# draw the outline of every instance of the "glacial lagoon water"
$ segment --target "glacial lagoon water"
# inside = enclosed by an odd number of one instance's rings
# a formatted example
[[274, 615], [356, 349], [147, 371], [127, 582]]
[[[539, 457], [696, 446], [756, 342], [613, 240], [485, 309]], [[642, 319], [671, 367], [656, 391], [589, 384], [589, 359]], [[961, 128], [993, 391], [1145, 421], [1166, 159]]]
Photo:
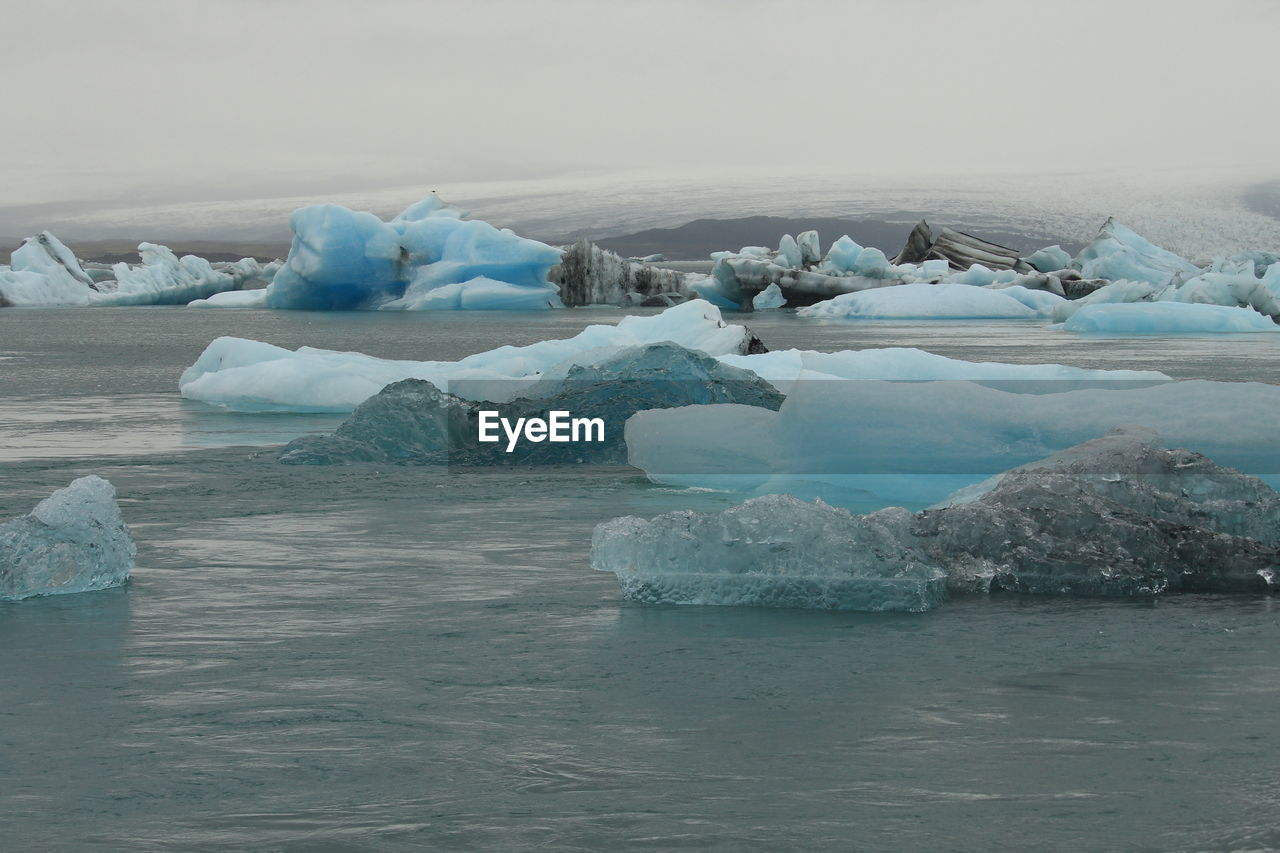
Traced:
[[[617, 308], [537, 314], [344, 314], [169, 309], [0, 310], [0, 518], [19, 514], [79, 474], [98, 473], [114, 482], [139, 547], [138, 568], [126, 589], [0, 605], [0, 848], [72, 850], [749, 849], [1264, 849], [1280, 847], [1280, 752], [1273, 735], [1280, 689], [1280, 609], [1270, 600], [1190, 596], [1152, 602], [1028, 599], [1009, 596], [955, 601], [924, 615], [637, 606], [620, 601], [614, 576], [590, 571], [586, 552], [594, 523], [621, 514], [651, 515], [677, 508], [722, 509], [732, 498], [653, 487], [631, 468], [452, 473], [432, 469], [279, 467], [263, 447], [334, 426], [340, 416], [227, 414], [177, 397], [177, 376], [217, 334], [366, 352], [385, 357], [451, 359], [500, 345], [571, 335], [586, 324], [620, 318]], [[744, 318], [773, 349], [910, 345], [965, 359], [1159, 369], [1178, 377], [1280, 381], [1278, 337], [1084, 339], [1029, 323], [815, 323], [781, 313]]]

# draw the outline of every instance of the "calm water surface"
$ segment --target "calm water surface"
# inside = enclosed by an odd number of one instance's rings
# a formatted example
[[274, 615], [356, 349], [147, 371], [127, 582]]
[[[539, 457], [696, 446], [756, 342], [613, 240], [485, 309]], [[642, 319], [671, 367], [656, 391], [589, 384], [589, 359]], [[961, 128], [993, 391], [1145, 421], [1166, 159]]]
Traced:
[[[654, 488], [628, 468], [455, 473], [426, 469], [284, 467], [253, 447], [332, 427], [340, 417], [224, 414], [177, 398], [177, 375], [219, 334], [417, 359], [451, 359], [506, 343], [526, 344], [622, 316], [609, 308], [529, 314], [357, 315], [145, 309], [0, 312], [0, 518], [18, 514], [77, 475], [97, 472], [114, 482], [140, 549], [134, 580], [121, 590], [0, 605], [0, 848], [18, 850], [755, 849], [1274, 849], [1280, 847], [1280, 753], [1274, 735], [1280, 691], [1280, 614], [1269, 600], [1185, 596], [1152, 603], [996, 598], [952, 601], [933, 613], [874, 615], [622, 604], [613, 576], [590, 571], [586, 555], [593, 524], [618, 515], [725, 507], [729, 497]], [[1271, 338], [1079, 339], [1026, 323], [814, 323], [763, 313], [746, 319], [770, 346], [832, 349], [905, 344], [967, 359], [1161, 369], [1175, 376], [1280, 381], [1280, 343]]]

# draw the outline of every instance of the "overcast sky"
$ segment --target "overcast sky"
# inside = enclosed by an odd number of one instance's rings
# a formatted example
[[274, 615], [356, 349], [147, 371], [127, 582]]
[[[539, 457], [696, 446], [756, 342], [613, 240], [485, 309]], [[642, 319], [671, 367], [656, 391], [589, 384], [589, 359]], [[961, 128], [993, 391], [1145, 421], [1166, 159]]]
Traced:
[[8, 82], [0, 166], [0, 206], [102, 199], [195, 200], [469, 181], [654, 171], [825, 169], [884, 172], [1079, 169], [1137, 167], [1153, 170], [1214, 166], [1271, 167], [1280, 135], [1274, 48], [1280, 3], [1267, 0], [1200, 2], [932, 0], [742, 2], [738, 0], [524, 0], [0, 0], [0, 78]]

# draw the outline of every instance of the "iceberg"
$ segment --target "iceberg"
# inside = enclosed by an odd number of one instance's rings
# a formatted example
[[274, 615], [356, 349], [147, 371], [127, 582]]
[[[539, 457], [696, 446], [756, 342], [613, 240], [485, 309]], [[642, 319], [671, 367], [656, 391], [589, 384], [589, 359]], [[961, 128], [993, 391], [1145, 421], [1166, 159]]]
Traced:
[[26, 239], [12, 254], [9, 268], [0, 267], [0, 307], [50, 305], [63, 305], [76, 306], [87, 305], [96, 288], [95, 283], [85, 271], [71, 250], [48, 231]]
[[1015, 364], [999, 362], [971, 362], [946, 357], [915, 348], [892, 347], [857, 350], [844, 350], [830, 353], [793, 349], [746, 355], [722, 355], [719, 360], [731, 365], [752, 370], [785, 392], [798, 380], [869, 380], [914, 381], [959, 380], [983, 382], [1028, 382], [1054, 380], [1081, 382], [1113, 382], [1122, 381], [1151, 382], [1171, 379], [1166, 374], [1154, 371], [1090, 369], [1057, 364]]
[[1280, 449], [1259, 437], [1261, 426], [1280, 418], [1280, 387], [1266, 384], [1191, 380], [1164, 383], [1043, 381], [985, 384], [975, 382], [795, 381], [785, 388], [787, 397], [778, 413], [757, 409], [746, 419], [737, 408], [716, 406], [639, 412], [627, 421], [625, 432], [629, 464], [642, 469], [651, 481], [670, 485], [730, 489], [756, 494], [789, 493], [820, 497], [829, 503], [867, 509], [895, 505], [924, 507], [998, 472], [1057, 452], [1122, 424], [1139, 424], [1159, 430], [1173, 442], [1273, 482], [1280, 473]]
[[1066, 269], [1071, 265], [1072, 259], [1071, 255], [1057, 244], [1038, 250], [1025, 258], [1026, 262], [1037, 271], [1044, 273], [1050, 273]]
[[26, 241], [12, 253], [10, 269], [0, 268], [0, 306], [108, 306], [185, 304], [196, 299], [206, 299], [225, 291], [237, 291], [253, 282], [269, 282], [279, 267], [278, 263], [263, 265], [250, 257], [233, 263], [216, 265], [191, 254], [178, 259], [168, 247], [150, 243], [139, 244], [142, 265], [116, 264], [108, 270], [101, 265], [82, 266], [71, 250], [47, 231]]
[[961, 283], [913, 283], [846, 294], [797, 310], [798, 316], [814, 318], [865, 319], [895, 319], [918, 318], [947, 319], [1031, 319], [1050, 316], [1054, 304], [1063, 301], [1062, 297], [1043, 291], [1030, 291], [1023, 287], [995, 289]]
[[[326, 464], [362, 462], [487, 465], [626, 464], [622, 430], [627, 418], [641, 410], [719, 403], [779, 408], [783, 395], [752, 372], [726, 365], [707, 355], [669, 342], [626, 348], [594, 366], [574, 365], [563, 379], [547, 379], [533, 385], [516, 380], [517, 389], [493, 387], [504, 383], [472, 383], [473, 392], [487, 389], [506, 403], [470, 402], [441, 391], [427, 381], [409, 379], [390, 385], [358, 407], [333, 435], [307, 436], [293, 441], [277, 456], [286, 464]], [[507, 447], [478, 441], [481, 410], [491, 410], [512, 423], [561, 411], [575, 418], [600, 419], [600, 434], [590, 441], [517, 443]]]
[[134, 267], [121, 262], [112, 267], [115, 280], [115, 288], [107, 291], [108, 284], [103, 284], [104, 292], [95, 294], [90, 299], [91, 304], [102, 306], [169, 305], [184, 305], [199, 299], [208, 299], [225, 292], [237, 292], [251, 281], [269, 281], [280, 267], [277, 263], [262, 265], [252, 258], [245, 258], [218, 270], [208, 261], [195, 255], [186, 255], [180, 259], [166, 246], [145, 242], [138, 245], [141, 264]]
[[754, 310], [759, 311], [777, 309], [786, 306], [786, 299], [777, 284], [770, 284], [767, 288], [754, 296], [752, 300], [752, 306]]
[[1063, 325], [1063, 330], [1088, 334], [1147, 335], [1209, 333], [1251, 333], [1280, 331], [1280, 327], [1273, 320], [1251, 309], [1210, 304], [1196, 304], [1177, 302], [1135, 303], [1122, 304], [1093, 304], [1082, 306]]
[[556, 286], [548, 281], [548, 273], [562, 258], [559, 250], [478, 220], [470, 221], [432, 195], [386, 223], [371, 213], [354, 211], [336, 204], [315, 205], [296, 210], [289, 221], [294, 234], [289, 256], [264, 295], [264, 307], [281, 309], [372, 310], [417, 310], [507, 307], [523, 309], [562, 307]]
[[[804, 249], [799, 240], [784, 235], [776, 252], [763, 247], [745, 247], [737, 252], [714, 252], [711, 278], [689, 283], [690, 289], [723, 308], [749, 307], [757, 295], [776, 285], [788, 303], [807, 307], [845, 295], [916, 284], [970, 285], [995, 289], [1013, 286], [1050, 293], [1061, 297], [1082, 295], [1102, 285], [1100, 281], [1084, 281], [1079, 271], [1070, 267], [1072, 258], [1057, 245], [1043, 249], [1032, 256], [1042, 269], [1018, 257], [1018, 252], [945, 227], [936, 238], [925, 221], [914, 229], [904, 250], [892, 261], [879, 248], [863, 247], [846, 234], [833, 242], [824, 258], [813, 257], [819, 245], [815, 231]], [[895, 316], [957, 316], [952, 314], [934, 315], [923, 307], [916, 313]], [[1035, 311], [1041, 311], [1045, 301], [1023, 301]], [[928, 293], [918, 288], [910, 293], [917, 297]]]
[[1109, 218], [1101, 228], [1097, 237], [1077, 255], [1073, 263], [1085, 278], [1097, 279], [1141, 281], [1161, 286], [1199, 274], [1201, 269], [1183, 258], [1151, 243], [1131, 229]]
[[649, 520], [627, 516], [598, 525], [592, 534], [591, 567], [617, 575], [624, 599], [646, 603], [757, 606], [842, 610], [920, 612], [939, 606], [946, 598], [946, 573], [921, 553], [901, 547], [899, 530], [910, 516], [906, 510], [892, 509], [862, 517], [818, 502], [809, 504], [789, 496], [766, 496], [716, 514], [674, 512]]
[[595, 304], [628, 305], [675, 305], [692, 297], [691, 284], [706, 280], [707, 276], [656, 267], [649, 264], [663, 259], [659, 255], [641, 261], [627, 260], [584, 239], [564, 250], [559, 264], [551, 269], [547, 277], [560, 288], [559, 294], [565, 305], [572, 306]]
[[573, 365], [591, 365], [613, 356], [619, 349], [666, 341], [713, 356], [764, 351], [763, 344], [744, 326], [727, 324], [716, 307], [702, 300], [693, 300], [653, 316], [626, 316], [616, 325], [592, 325], [570, 339], [543, 341], [522, 347], [507, 346], [452, 362], [383, 360], [366, 355], [302, 347], [297, 352], [255, 341], [229, 337], [216, 338], [178, 381], [183, 397], [241, 411], [285, 411], [348, 412], [391, 383], [410, 378], [421, 379], [467, 398], [466, 381], [491, 383], [495, 380], [537, 379], [554, 372], [563, 377]]
[[223, 308], [236, 309], [265, 308], [265, 288], [260, 289], [227, 291], [216, 293], [206, 298], [196, 299], [188, 303], [188, 307], [205, 308]]
[[94, 591], [124, 584], [128, 579], [136, 552], [136, 546], [121, 516], [112, 485], [101, 477], [87, 476], [78, 479], [39, 503], [30, 514], [0, 524], [0, 601], [13, 601], [38, 596]]
[[1135, 303], [1155, 301], [1167, 288], [1140, 281], [1119, 280], [1109, 283], [1078, 299], [1064, 301], [1054, 307], [1051, 317], [1055, 323], [1063, 323], [1086, 305]]
[[761, 605], [831, 609], [923, 611], [939, 605], [947, 594], [1021, 593], [1026, 594], [1129, 597], [1181, 592], [1275, 594], [1280, 557], [1280, 495], [1259, 480], [1217, 465], [1205, 456], [1183, 449], [1166, 450], [1155, 431], [1126, 426], [1042, 460], [1008, 471], [977, 497], [913, 514], [897, 506], [863, 516], [788, 495], [761, 496], [718, 514], [675, 512], [648, 521], [630, 516], [605, 522], [594, 530], [591, 557], [594, 569], [616, 573], [626, 599], [656, 603]]

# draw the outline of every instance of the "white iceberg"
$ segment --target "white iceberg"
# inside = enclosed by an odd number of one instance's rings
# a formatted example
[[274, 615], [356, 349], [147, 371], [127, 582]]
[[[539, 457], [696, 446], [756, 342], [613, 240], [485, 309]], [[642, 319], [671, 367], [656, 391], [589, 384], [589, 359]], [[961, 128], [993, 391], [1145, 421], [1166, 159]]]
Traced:
[[120, 585], [127, 582], [137, 549], [121, 516], [112, 485], [101, 477], [87, 476], [78, 479], [39, 503], [30, 514], [0, 524], [0, 600], [18, 600], [35, 596], [86, 592]]
[[1038, 250], [1025, 258], [1026, 262], [1035, 269], [1043, 273], [1050, 273], [1066, 269], [1071, 265], [1072, 259], [1071, 255], [1057, 244]]
[[247, 290], [227, 291], [216, 293], [206, 298], [194, 300], [188, 303], [188, 307], [205, 308], [221, 308], [236, 309], [265, 308], [265, 288]]
[[1058, 364], [1015, 364], [999, 362], [972, 362], [950, 358], [915, 348], [894, 347], [836, 351], [831, 353], [793, 349], [746, 355], [721, 355], [720, 360], [734, 366], [751, 370], [785, 392], [794, 382], [802, 380], [869, 380], [914, 381], [959, 380], [985, 382], [1038, 382], [1050, 380], [1114, 382], [1119, 381], [1153, 382], [1170, 379], [1159, 371], [1090, 369]]
[[1155, 285], [1167, 285], [1179, 277], [1185, 278], [1200, 274], [1200, 268], [1174, 253], [1153, 244], [1129, 228], [1109, 218], [1100, 230], [1098, 236], [1075, 257], [1074, 265], [1086, 279], [1095, 279], [1143, 281]]
[[358, 353], [337, 352], [306, 347], [293, 351], [254, 341], [228, 337], [216, 338], [179, 380], [182, 396], [233, 409], [332, 412], [348, 412], [389, 384], [408, 378], [423, 379], [455, 395], [467, 396], [465, 380], [485, 381], [542, 378], [556, 371], [562, 376], [571, 365], [593, 365], [614, 355], [621, 348], [668, 341], [714, 356], [749, 352], [759, 345], [745, 326], [725, 324], [718, 309], [703, 300], [694, 300], [652, 316], [627, 316], [616, 325], [591, 325], [571, 339], [543, 341], [523, 347], [505, 346], [453, 362], [384, 360]]
[[1273, 320], [1251, 309], [1210, 304], [1195, 304], [1179, 302], [1159, 302], [1151, 303], [1135, 302], [1123, 304], [1093, 304], [1082, 306], [1063, 325], [1064, 330], [1073, 332], [1130, 335], [1280, 332], [1280, 327]]
[[105, 306], [164, 305], [184, 305], [198, 299], [208, 299], [222, 293], [239, 291], [248, 281], [268, 281], [279, 267], [275, 264], [261, 265], [253, 258], [246, 258], [218, 270], [206, 259], [189, 254], [179, 259], [167, 246], [143, 242], [138, 247], [142, 263], [135, 266], [119, 262], [112, 267], [115, 280], [115, 288], [90, 297], [91, 304]]
[[1019, 286], [995, 289], [964, 283], [911, 283], [844, 294], [829, 300], [798, 309], [797, 314], [801, 317], [855, 319], [1031, 319], [1050, 316], [1053, 306], [1064, 299], [1044, 291], [1031, 291]]
[[807, 504], [785, 495], [754, 499], [717, 515], [678, 511], [650, 520], [633, 517], [619, 518], [596, 526], [592, 539], [591, 562], [595, 570], [615, 572], [627, 600], [651, 603], [787, 607], [863, 611], [928, 611], [946, 599], [945, 572], [922, 555], [900, 547], [898, 529], [911, 514], [898, 508], [860, 517], [821, 503]]
[[1150, 381], [1169, 378], [1159, 372], [1087, 370], [1060, 365], [1022, 365], [964, 362], [913, 349], [890, 348], [826, 353], [795, 350], [767, 353], [745, 326], [725, 324], [719, 309], [704, 300], [694, 300], [649, 317], [627, 316], [617, 326], [593, 325], [571, 339], [543, 341], [526, 347], [503, 347], [452, 362], [392, 361], [357, 353], [344, 353], [306, 347], [293, 351], [265, 343], [230, 337], [216, 338], [179, 380], [182, 396], [237, 410], [348, 412], [387, 385], [408, 378], [424, 379], [447, 391], [467, 397], [467, 381], [562, 377], [573, 364], [595, 365], [625, 347], [668, 341], [717, 357], [728, 364], [753, 371], [783, 391], [799, 379], [852, 379], [1103, 380], [1126, 379]]
[[95, 289], [94, 283], [71, 251], [50, 232], [45, 231], [40, 234], [26, 239], [21, 246], [11, 253], [11, 262], [8, 268], [0, 267], [0, 306], [87, 305]]

